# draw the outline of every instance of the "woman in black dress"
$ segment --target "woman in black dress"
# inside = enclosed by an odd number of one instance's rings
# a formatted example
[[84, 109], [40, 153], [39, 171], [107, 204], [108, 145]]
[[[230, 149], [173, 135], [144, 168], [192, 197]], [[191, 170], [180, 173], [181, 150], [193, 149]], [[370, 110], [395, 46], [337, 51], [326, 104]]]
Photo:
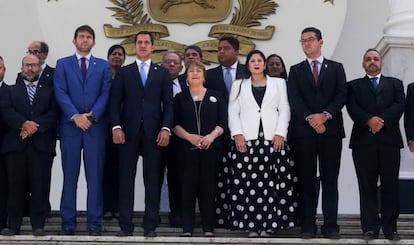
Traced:
[[182, 212], [183, 232], [182, 236], [191, 237], [194, 228], [195, 216], [195, 204], [197, 197], [199, 204], [202, 222], [202, 227], [204, 232], [204, 236], [209, 237], [214, 236], [213, 230], [215, 221], [214, 200], [216, 189], [219, 162], [221, 161], [224, 147], [223, 133], [227, 123], [227, 102], [220, 92], [208, 89], [203, 86], [205, 79], [205, 67], [201, 62], [195, 61], [189, 63], [186, 68], [187, 80], [190, 88], [176, 95], [174, 103], [175, 122], [174, 133], [178, 136], [177, 145], [181, 188], [182, 192]]

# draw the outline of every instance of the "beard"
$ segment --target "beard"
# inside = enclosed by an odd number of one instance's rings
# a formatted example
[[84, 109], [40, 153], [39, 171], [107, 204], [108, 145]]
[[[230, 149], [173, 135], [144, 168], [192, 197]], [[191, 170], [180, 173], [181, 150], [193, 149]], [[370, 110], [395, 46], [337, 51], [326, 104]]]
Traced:
[[21, 77], [25, 80], [29, 82], [33, 82], [38, 80], [39, 78], [39, 74], [38, 74], [31, 76], [26, 75], [22, 73], [21, 72]]

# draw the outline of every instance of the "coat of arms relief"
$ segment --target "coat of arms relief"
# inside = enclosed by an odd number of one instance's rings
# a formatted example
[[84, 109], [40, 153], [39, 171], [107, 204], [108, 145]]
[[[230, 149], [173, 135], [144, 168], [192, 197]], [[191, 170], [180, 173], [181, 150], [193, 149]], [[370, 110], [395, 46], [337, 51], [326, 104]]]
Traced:
[[[104, 24], [104, 32], [106, 37], [123, 39], [120, 43], [124, 46], [128, 55], [135, 55], [134, 42], [134, 34], [142, 30], [150, 31], [154, 34], [155, 40], [155, 47], [152, 59], [156, 62], [161, 62], [163, 52], [170, 49], [174, 49], [180, 53], [183, 53], [186, 46], [193, 44], [198, 45], [203, 51], [203, 59], [206, 64], [217, 63], [217, 51], [218, 39], [225, 35], [231, 35], [239, 39], [240, 43], [239, 55], [245, 55], [255, 48], [254, 40], [270, 40], [275, 32], [275, 26], [269, 25], [263, 28], [260, 21], [266, 19], [271, 15], [276, 13], [276, 8], [280, 5], [271, 0], [238, 0], [236, 5], [233, 0], [147, 0], [146, 5], [148, 10], [145, 9], [143, 0], [108, 0], [114, 5], [106, 8], [114, 12], [113, 17], [122, 23], [118, 28], [108, 24]], [[206, 23], [214, 23], [206, 35], [209, 39], [195, 43], [180, 43], [185, 40], [174, 41], [166, 39], [169, 35], [168, 26], [159, 23], [182, 23], [190, 26], [199, 22]], [[231, 13], [233, 14], [230, 23], [219, 23], [227, 18]], [[333, 5], [333, 0], [324, 0], [324, 2], [329, 2]], [[157, 23], [153, 23], [154, 19]]]

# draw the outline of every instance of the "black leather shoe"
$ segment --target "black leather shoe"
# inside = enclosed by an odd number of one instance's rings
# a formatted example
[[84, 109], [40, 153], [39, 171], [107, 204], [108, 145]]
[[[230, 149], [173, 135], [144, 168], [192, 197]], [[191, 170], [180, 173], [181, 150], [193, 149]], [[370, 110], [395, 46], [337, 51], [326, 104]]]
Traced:
[[75, 231], [73, 230], [68, 229], [64, 229], [60, 231], [59, 234], [60, 235], [71, 236], [75, 235]]
[[304, 239], [309, 239], [314, 238], [315, 234], [316, 233], [310, 232], [302, 232], [301, 234], [301, 238]]
[[89, 230], [88, 233], [89, 236], [101, 236], [101, 231], [97, 230]]
[[133, 232], [128, 232], [121, 230], [117, 232], [116, 236], [121, 237], [125, 237], [134, 235], [131, 233]]
[[341, 238], [341, 237], [340, 233], [335, 231], [336, 232], [328, 232], [322, 235], [325, 237], [323, 238], [334, 239], [336, 240]]
[[7, 228], [4, 228], [0, 233], [1, 235], [8, 236], [18, 235], [18, 234], [15, 230]]
[[44, 229], [40, 228], [37, 228], [33, 230], [33, 235], [36, 236], [44, 236], [46, 235]]
[[378, 239], [378, 234], [373, 232], [374, 231], [368, 231], [366, 232], [365, 232], [363, 236], [363, 240], [369, 241], [368, 240]]
[[151, 230], [147, 230], [149, 231], [144, 231], [144, 237], [157, 237], [157, 233], [156, 235], [155, 231]]
[[401, 239], [398, 233], [396, 232], [386, 235], [384, 235], [385, 239], [392, 241], [399, 241]]
[[185, 232], [181, 234], [180, 233], [180, 237], [192, 237], [192, 233], [190, 232]]

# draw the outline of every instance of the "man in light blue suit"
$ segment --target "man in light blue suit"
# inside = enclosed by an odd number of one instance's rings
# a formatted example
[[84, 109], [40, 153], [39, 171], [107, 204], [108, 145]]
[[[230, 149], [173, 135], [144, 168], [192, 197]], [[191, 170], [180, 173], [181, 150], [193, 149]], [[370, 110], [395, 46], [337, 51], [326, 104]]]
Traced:
[[102, 189], [102, 179], [104, 163], [105, 141], [107, 134], [107, 123], [105, 119], [105, 112], [109, 97], [111, 82], [111, 70], [107, 61], [92, 56], [90, 52], [95, 43], [95, 32], [89, 25], [83, 25], [76, 29], [73, 42], [76, 48], [76, 54], [58, 60], [54, 76], [54, 86], [56, 98], [61, 110], [61, 115], [59, 129], [64, 179], [60, 208], [62, 221], [62, 235], [74, 235], [76, 228], [76, 202], [77, 184], [80, 170], [81, 152], [83, 153], [84, 166], [88, 190], [87, 195], [87, 228], [90, 235], [100, 235], [102, 228], [102, 214], [103, 210]]

